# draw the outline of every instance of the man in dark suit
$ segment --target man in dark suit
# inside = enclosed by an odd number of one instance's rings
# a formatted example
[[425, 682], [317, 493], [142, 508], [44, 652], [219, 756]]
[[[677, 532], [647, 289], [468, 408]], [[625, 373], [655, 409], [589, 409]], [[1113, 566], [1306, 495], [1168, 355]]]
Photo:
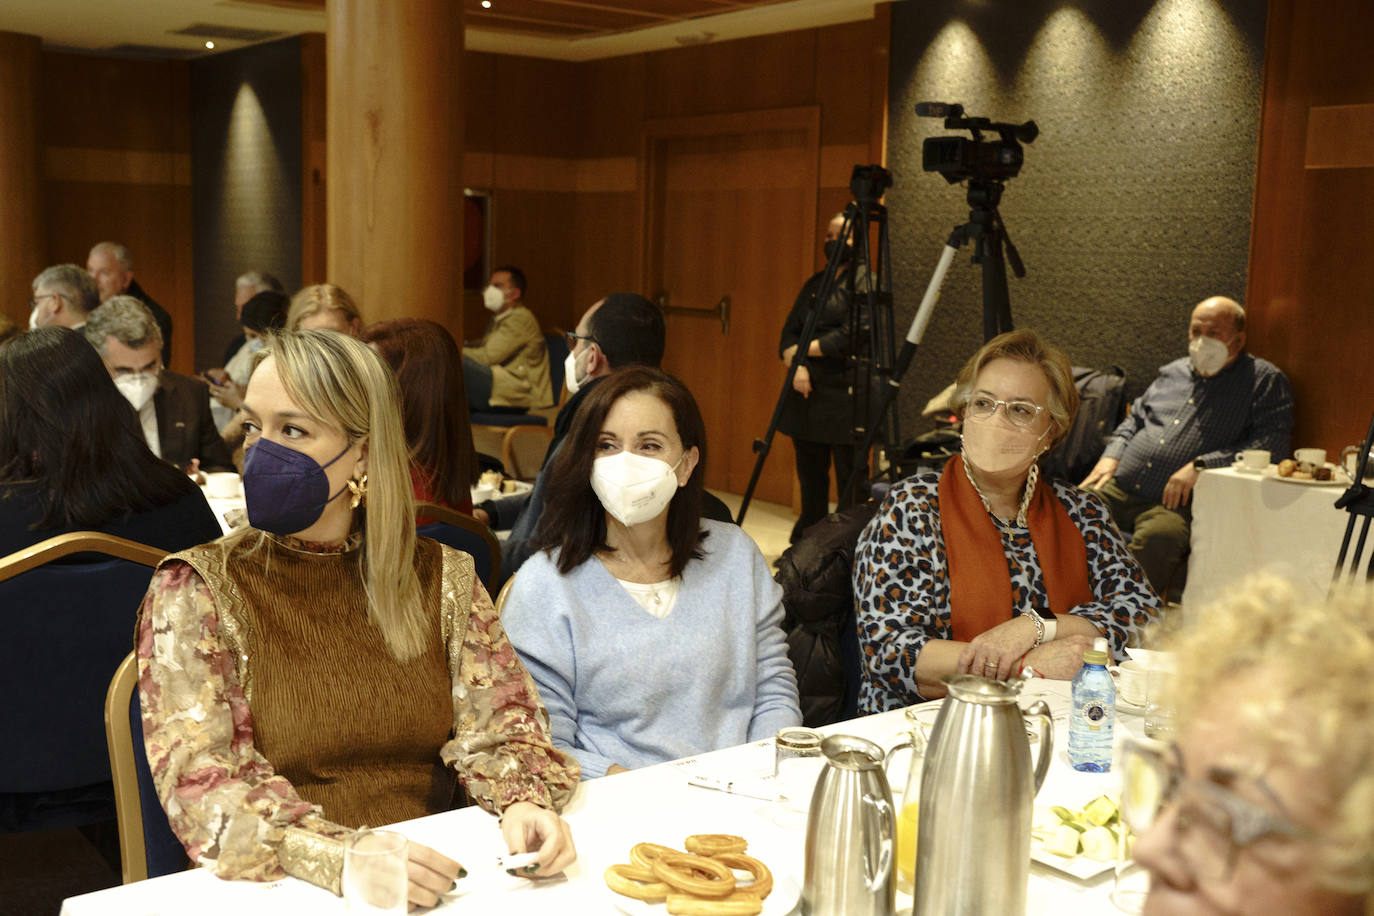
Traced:
[[228, 447], [220, 437], [211, 415], [208, 388], [202, 381], [163, 369], [159, 353], [163, 343], [158, 325], [147, 307], [133, 296], [115, 296], [89, 314], [84, 331], [89, 342], [97, 349], [117, 387], [136, 411], [148, 445], [161, 458], [186, 470], [234, 470]]
[[97, 243], [88, 254], [87, 270], [95, 281], [102, 304], [117, 295], [128, 295], [142, 302], [153, 315], [162, 337], [161, 354], [163, 366], [170, 365], [172, 330], [172, 320], [169, 314], [145, 292], [134, 277], [132, 255], [127, 247], [119, 243], [105, 241]]

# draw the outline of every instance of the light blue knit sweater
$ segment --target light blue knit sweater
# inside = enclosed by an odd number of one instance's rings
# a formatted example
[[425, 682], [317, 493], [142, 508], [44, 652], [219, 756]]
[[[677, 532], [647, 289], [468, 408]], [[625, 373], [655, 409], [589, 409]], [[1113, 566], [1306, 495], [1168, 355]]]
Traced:
[[550, 715], [554, 744], [578, 758], [585, 778], [601, 776], [612, 763], [634, 768], [760, 739], [801, 722], [796, 682], [781, 629], [781, 593], [755, 543], [736, 526], [703, 519], [705, 556], [685, 567], [675, 607], [665, 619], [657, 619], [641, 608], [600, 562], [593, 557], [566, 576], [559, 575], [553, 559], [541, 552], [521, 566], [503, 609], [502, 625], [533, 677]]

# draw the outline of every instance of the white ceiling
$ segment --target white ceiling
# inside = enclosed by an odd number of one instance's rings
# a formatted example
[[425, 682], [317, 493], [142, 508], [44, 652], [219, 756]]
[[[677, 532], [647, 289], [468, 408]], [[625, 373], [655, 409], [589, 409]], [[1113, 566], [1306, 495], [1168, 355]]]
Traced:
[[[217, 40], [214, 51], [205, 50], [203, 38], [173, 33], [196, 24], [263, 30], [286, 35], [325, 30], [325, 13], [243, 0], [0, 0], [0, 30], [41, 36], [48, 48], [111, 54], [122, 46], [168, 49], [162, 56], [191, 57], [237, 49], [256, 42], [239, 40]], [[876, 0], [794, 0], [788, 2], [666, 25], [589, 38], [553, 38], [468, 28], [466, 38], [468, 49], [567, 60], [586, 60], [828, 25], [871, 18]]]

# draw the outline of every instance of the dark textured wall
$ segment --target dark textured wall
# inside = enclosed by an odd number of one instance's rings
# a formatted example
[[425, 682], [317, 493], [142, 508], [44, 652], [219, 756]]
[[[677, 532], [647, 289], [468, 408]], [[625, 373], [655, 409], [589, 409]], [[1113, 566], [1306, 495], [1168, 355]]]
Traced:
[[[896, 181], [888, 195], [898, 323], [904, 334], [950, 229], [968, 218], [964, 189], [920, 168], [923, 139], [950, 134], [939, 120], [915, 117], [918, 100], [961, 102], [970, 114], [1014, 123], [1034, 118], [1042, 134], [1026, 151], [1025, 167], [1008, 185], [1000, 211], [1028, 269], [1025, 279], [1008, 276], [1015, 326], [1034, 327], [1068, 352], [1075, 365], [1124, 367], [1130, 397], [1142, 392], [1161, 364], [1185, 354], [1188, 315], [1197, 301], [1214, 293], [1244, 298], [1260, 105], [1265, 3], [1258, 0], [923, 0], [893, 4], [888, 159]], [[982, 342], [980, 269], [969, 264], [970, 245], [957, 255], [901, 398], [904, 435], [929, 428], [918, 414]]]
[[191, 64], [192, 167], [197, 370], [219, 365], [226, 344], [239, 330], [233, 309], [234, 279], [252, 269], [276, 274], [290, 294], [300, 286], [302, 242], [301, 229], [301, 40], [293, 38], [196, 60]]

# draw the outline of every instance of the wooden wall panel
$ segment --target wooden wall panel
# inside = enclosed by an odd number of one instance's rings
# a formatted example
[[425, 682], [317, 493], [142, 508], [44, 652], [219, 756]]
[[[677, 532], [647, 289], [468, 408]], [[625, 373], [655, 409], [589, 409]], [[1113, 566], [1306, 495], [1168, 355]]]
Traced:
[[43, 54], [43, 136], [45, 147], [46, 262], [85, 264], [91, 244], [106, 239], [127, 244], [135, 258], [135, 274], [140, 284], [174, 317], [173, 369], [193, 372], [194, 325], [189, 157], [190, 147], [189, 64], [173, 61], [139, 61], [49, 52]]
[[801, 106], [816, 102], [816, 66], [817, 30], [805, 30], [730, 41], [718, 44], [651, 53], [646, 56], [645, 89], [646, 117], [675, 117]]
[[33, 279], [44, 267], [44, 212], [41, 183], [43, 153], [41, 139], [41, 40], [35, 36], [0, 31], [0, 226], [5, 227], [7, 238], [0, 254], [0, 313], [22, 329], [27, 324]]
[[1374, 209], [1374, 170], [1365, 160], [1338, 161], [1321, 126], [1331, 106], [1367, 106], [1374, 103], [1374, 73], [1369, 70], [1362, 37], [1374, 29], [1374, 7], [1362, 0], [1270, 0], [1264, 89], [1247, 301], [1250, 314], [1249, 349], [1278, 363], [1293, 382], [1297, 404], [1293, 447], [1314, 446], [1333, 452], [1363, 436], [1374, 408], [1374, 364], [1369, 358], [1374, 326], [1369, 319], [1369, 303], [1374, 297], [1374, 269], [1367, 253], [1374, 247], [1374, 225], [1365, 216]]
[[326, 148], [326, 86], [325, 37], [322, 32], [301, 35], [302, 134], [302, 250], [301, 281], [303, 286], [326, 282], [327, 241], [326, 236], [327, 167]]

